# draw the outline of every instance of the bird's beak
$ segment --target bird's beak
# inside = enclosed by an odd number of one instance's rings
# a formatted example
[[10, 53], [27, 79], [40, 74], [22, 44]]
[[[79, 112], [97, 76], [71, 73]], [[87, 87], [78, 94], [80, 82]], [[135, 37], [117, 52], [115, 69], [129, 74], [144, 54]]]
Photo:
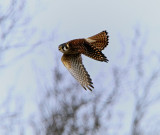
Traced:
[[63, 44], [59, 45], [58, 49], [61, 50], [62, 49], [62, 45]]
[[61, 44], [60, 44], [58, 48], [60, 51], [64, 45], [65, 47], [65, 43]]

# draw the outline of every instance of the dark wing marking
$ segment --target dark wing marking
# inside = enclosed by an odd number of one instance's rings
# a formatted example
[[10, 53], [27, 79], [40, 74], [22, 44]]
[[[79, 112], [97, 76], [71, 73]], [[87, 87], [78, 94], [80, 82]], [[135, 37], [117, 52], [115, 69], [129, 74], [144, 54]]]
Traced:
[[87, 42], [86, 41], [83, 45], [85, 49], [82, 53], [87, 56], [95, 60], [106, 62], [108, 62], [108, 60], [106, 56], [101, 52], [102, 51], [96, 48], [96, 47], [91, 44]]

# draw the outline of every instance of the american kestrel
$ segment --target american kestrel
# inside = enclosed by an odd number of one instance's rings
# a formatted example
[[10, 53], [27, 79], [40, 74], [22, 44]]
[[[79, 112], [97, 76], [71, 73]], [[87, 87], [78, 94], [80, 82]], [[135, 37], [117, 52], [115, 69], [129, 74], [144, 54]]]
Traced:
[[103, 62], [108, 62], [108, 60], [106, 56], [101, 52], [108, 44], [109, 37], [107, 32], [106, 31], [102, 31], [102, 32], [88, 38], [77, 39], [69, 41], [60, 45], [59, 44], [59, 49], [63, 54], [61, 60], [64, 65], [78, 82], [80, 83], [85, 90], [88, 90], [85, 88], [87, 88], [92, 91], [93, 86], [92, 79], [91, 79], [82, 62], [82, 59], [81, 54], [83, 54], [93, 59]]

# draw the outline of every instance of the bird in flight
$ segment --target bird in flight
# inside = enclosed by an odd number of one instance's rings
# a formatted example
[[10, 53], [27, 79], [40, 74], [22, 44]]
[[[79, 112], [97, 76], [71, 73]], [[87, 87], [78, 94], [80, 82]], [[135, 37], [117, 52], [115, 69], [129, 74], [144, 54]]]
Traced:
[[106, 56], [102, 53], [102, 50], [108, 45], [109, 37], [107, 32], [105, 31], [103, 31], [93, 36], [87, 38], [77, 39], [72, 40], [62, 44], [58, 46], [59, 50], [63, 53], [61, 60], [64, 65], [69, 71], [72, 75], [81, 85], [85, 90], [89, 89], [91, 92], [94, 87], [93, 86], [93, 84], [92, 79], [91, 79], [82, 62], [82, 59], [81, 54], [83, 54], [95, 60], [97, 60], [103, 62], [108, 62], [108, 60]]

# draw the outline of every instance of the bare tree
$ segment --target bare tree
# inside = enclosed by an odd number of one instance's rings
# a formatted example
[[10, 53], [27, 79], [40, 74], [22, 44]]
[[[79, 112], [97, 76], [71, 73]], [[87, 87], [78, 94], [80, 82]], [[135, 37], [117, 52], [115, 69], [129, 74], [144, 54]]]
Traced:
[[[58, 64], [55, 68], [53, 73], [54, 75], [54, 88], [47, 89], [44, 95], [45, 95], [41, 102], [39, 106], [41, 118], [44, 125], [43, 129], [45, 132], [44, 134], [50, 135], [54, 134], [61, 135], [61, 134], [65, 135], [72, 134], [87, 134], [89, 135], [98, 134], [103, 131], [107, 133], [111, 119], [114, 105], [119, 98], [119, 87], [121, 80], [122, 75], [118, 70], [118, 68], [114, 67], [111, 73], [112, 77], [112, 83], [114, 87], [106, 87], [106, 91], [99, 86], [99, 92], [93, 91], [95, 92], [85, 92], [74, 80], [73, 83], [68, 83], [65, 79], [66, 73], [60, 69]], [[39, 132], [36, 133], [39, 134]]]
[[[152, 55], [154, 54], [152, 52], [149, 57], [144, 54], [145, 41], [148, 39], [144, 38], [145, 39], [141, 40], [140, 45], [135, 44], [131, 45], [138, 51], [135, 51], [136, 58], [135, 61], [132, 55], [130, 58], [131, 59], [130, 65], [132, 65], [135, 70], [135, 74], [136, 76], [134, 81], [135, 85], [133, 85], [133, 92], [135, 99], [135, 106], [134, 111], [132, 124], [131, 135], [142, 135], [147, 133], [145, 131], [146, 129], [142, 127], [142, 124], [146, 115], [149, 110], [149, 106], [150, 108], [154, 103], [159, 101], [160, 97], [160, 91], [156, 89], [156, 91], [152, 89], [154, 85], [158, 79], [160, 75], [160, 68], [153, 67], [151, 66], [152, 62], [156, 55]], [[141, 33], [139, 29], [138, 30], [137, 28], [136, 33], [134, 40], [136, 42], [137, 35], [141, 35]], [[152, 70], [149, 71], [150, 73], [147, 72], [146, 69], [147, 66], [151, 68]], [[157, 58], [158, 60], [158, 56], [157, 54]]]
[[[36, 32], [32, 29], [34, 28], [30, 28], [29, 23], [31, 22], [31, 18], [25, 11], [25, 6], [27, 2], [26, 0], [10, 0], [6, 6], [4, 2], [0, 2], [0, 6], [4, 8], [0, 8], [0, 43], [1, 41], [0, 50], [0, 55], [1, 61], [0, 68], [2, 68], [11, 64], [13, 64], [21, 58], [27, 55], [32, 52], [38, 46], [51, 41], [51, 39], [50, 35], [47, 35], [48, 37], [43, 36], [37, 40], [33, 40], [34, 36], [32, 35], [36, 35]], [[9, 51], [19, 49], [19, 50], [22, 49], [23, 47], [23, 51], [21, 51], [16, 55], [10, 59], [6, 62], [3, 61], [4, 57]]]
[[[128, 51], [131, 53], [128, 57], [128, 59], [127, 63], [125, 67], [123, 67], [123, 71], [127, 77], [128, 78], [123, 78], [124, 80], [125, 87], [132, 93], [133, 93], [134, 100], [133, 113], [131, 125], [131, 129], [130, 134], [133, 135], [144, 135], [148, 134], [149, 131], [144, 127], [141, 125], [146, 122], [145, 118], [150, 110], [154, 104], [155, 103], [159, 101], [160, 97], [160, 91], [155, 88], [154, 87], [155, 82], [156, 83], [159, 78], [160, 74], [160, 68], [159, 68], [152, 66], [152, 60], [157, 59], [157, 61], [159, 57], [160, 56], [155, 53], [151, 52], [149, 55], [145, 55], [145, 50], [147, 38], [146, 35], [143, 37], [139, 28], [135, 28], [135, 34], [132, 41], [131, 42], [131, 47]], [[151, 68], [149, 69], [151, 70], [147, 70], [147, 67]], [[123, 46], [128, 46], [123, 43]], [[156, 126], [156, 125], [157, 124], [153, 125]], [[128, 87], [127, 85], [128, 82]]]
[[[12, 0], [7, 2], [1, 1], [0, 4], [0, 62], [1, 60], [0, 66], [0, 70], [1, 70], [9, 63], [5, 64], [3, 59], [4, 59], [6, 54], [12, 49], [15, 49], [23, 46], [22, 42], [24, 42], [24, 39], [20, 40], [15, 40], [22, 29], [23, 30], [24, 27], [23, 27], [29, 20], [29, 18], [27, 18], [23, 15], [24, 11], [25, 4], [25, 0], [20, 0], [22, 1], [16, 0]], [[14, 90], [14, 86], [11, 86], [9, 87], [7, 96], [0, 106], [1, 110], [0, 117], [1, 122], [0, 127], [0, 133], [3, 134], [8, 134], [10, 131], [10, 133], [16, 129], [20, 128], [19, 129], [19, 131], [22, 135], [23, 131], [23, 127], [20, 120], [21, 114], [22, 103], [21, 103], [17, 100], [14, 101], [12, 95]], [[15, 110], [11, 110], [13, 104], [17, 104], [16, 108], [13, 109]], [[8, 3], [7, 4], [7, 5], [4, 4]]]
[[[30, 21], [31, 21], [31, 17], [26, 14], [25, 10], [27, 1], [25, 0], [7, 0], [5, 1], [0, 1], [0, 62], [0, 71], [1, 73], [7, 68], [14, 64], [24, 56], [28, 55], [31, 52], [38, 46], [42, 44], [48, 40], [49, 39], [42, 38], [33, 42], [30, 42], [30, 41], [35, 33], [29, 25]], [[0, 109], [0, 122], [1, 120], [0, 127], [0, 134], [8, 135], [9, 134], [21, 134], [21, 135], [25, 134], [25, 123], [23, 119], [22, 118], [24, 103], [22, 99], [17, 96], [14, 95], [14, 91], [16, 88], [17, 81], [16, 76], [13, 85], [8, 85], [8, 90], [6, 87], [5, 93], [8, 93], [4, 96], [7, 96], [1, 98]], [[14, 51], [16, 52], [14, 56], [12, 55], [13, 57], [8, 58], [9, 54]], [[1, 82], [1, 85], [3, 85], [3, 82]]]
[[[134, 98], [133, 111], [133, 116], [130, 116], [132, 120], [129, 127], [131, 127], [130, 135], [139, 135], [148, 134], [148, 132], [145, 132], [145, 127], [142, 126], [142, 123], [144, 123], [147, 113], [152, 105], [159, 100], [160, 92], [155, 90], [157, 92], [156, 94], [152, 93], [153, 85], [157, 80], [159, 76], [159, 69], [152, 69], [148, 76], [148, 74], [145, 69], [146, 65], [150, 64], [148, 60], [152, 57], [152, 55], [146, 56], [143, 52], [146, 39], [141, 36], [139, 29], [136, 29], [135, 36], [131, 42], [131, 52], [128, 56], [121, 55], [122, 58], [127, 57], [128, 59], [125, 65], [114, 66], [117, 64], [114, 64], [109, 70], [111, 71], [109, 75], [111, 79], [107, 82], [102, 82], [106, 84], [105, 89], [100, 86], [98, 90], [91, 92], [86, 92], [82, 91], [78, 84], [73, 81], [73, 83], [66, 82], [65, 77], [67, 73], [63, 72], [58, 64], [53, 72], [54, 76], [54, 87], [47, 89], [44, 97], [39, 105], [42, 124], [43, 129], [39, 128], [38, 133], [49, 135], [66, 135], [70, 134], [75, 135], [79, 134], [80, 135], [93, 135], [106, 134], [110, 135], [114, 134], [118, 134], [122, 127], [125, 123], [124, 119], [120, 118], [116, 121], [116, 125], [113, 121], [116, 111], [116, 107], [118, 107], [118, 101], [123, 98], [124, 93], [125, 94], [124, 90], [129, 92]], [[154, 96], [150, 97], [151, 94], [154, 94]], [[125, 41], [121, 44], [125, 45]], [[126, 110], [123, 110], [124, 115]], [[122, 48], [124, 52], [124, 45]], [[127, 48], [125, 51], [129, 51]], [[37, 127], [36, 124], [35, 122], [35, 127]], [[110, 84], [109, 82], [113, 82]], [[105, 80], [105, 78], [102, 79]]]
[[[3, 2], [0, 3], [1, 4], [0, 15], [0, 28], [1, 30], [0, 35], [0, 39], [1, 43], [0, 50], [1, 52], [5, 51], [9, 49], [18, 48], [16, 47], [20, 47], [24, 46], [13, 38], [19, 34], [17, 33], [25, 27], [23, 27], [27, 22], [28, 24], [29, 18], [26, 18], [23, 11], [25, 6], [25, 0], [20, 1], [18, 0], [10, 0], [12, 1], [8, 2], [7, 6], [3, 6]], [[21, 42], [23, 41], [22, 39]], [[2, 52], [1, 55], [3, 54]]]

